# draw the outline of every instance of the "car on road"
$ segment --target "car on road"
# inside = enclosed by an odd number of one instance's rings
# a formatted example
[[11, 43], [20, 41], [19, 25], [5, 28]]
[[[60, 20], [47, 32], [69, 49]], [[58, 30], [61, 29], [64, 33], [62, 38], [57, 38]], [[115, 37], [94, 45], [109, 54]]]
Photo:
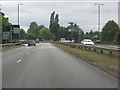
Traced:
[[82, 45], [94, 45], [94, 42], [90, 39], [83, 39], [81, 42]]
[[35, 42], [38, 43], [40, 42], [39, 39], [36, 39]]
[[36, 44], [35, 40], [29, 40], [28, 42], [28, 46], [36, 46]]

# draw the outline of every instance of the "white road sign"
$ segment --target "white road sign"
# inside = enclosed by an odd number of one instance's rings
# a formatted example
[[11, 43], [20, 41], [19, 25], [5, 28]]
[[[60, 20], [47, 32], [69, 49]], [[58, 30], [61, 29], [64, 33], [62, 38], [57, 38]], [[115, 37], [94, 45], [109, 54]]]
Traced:
[[19, 33], [20, 32], [20, 28], [16, 28], [14, 27], [13, 29], [14, 33]]
[[10, 35], [10, 32], [3, 32], [3, 39], [9, 39]]

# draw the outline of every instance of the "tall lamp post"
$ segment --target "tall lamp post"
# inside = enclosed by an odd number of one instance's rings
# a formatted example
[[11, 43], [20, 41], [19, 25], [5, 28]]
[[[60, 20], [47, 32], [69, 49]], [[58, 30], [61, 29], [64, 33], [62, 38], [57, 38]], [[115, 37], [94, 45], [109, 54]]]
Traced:
[[18, 4], [18, 26], [19, 24], [19, 17], [20, 11], [19, 13], [20, 9], [20, 5], [24, 5], [22, 4]]
[[2, 9], [2, 4], [0, 4], [0, 13]]
[[[100, 33], [100, 29], [101, 19], [101, 6], [105, 4], [94, 4], [98, 6], [98, 32]], [[101, 34], [100, 34], [99, 38], [100, 40], [101, 35]]]
[[[24, 5], [22, 4], [18, 4], [18, 26], [20, 24], [19, 21], [20, 9], [20, 5]], [[19, 31], [19, 41], [20, 39], [20, 29]]]
[[[2, 38], [3, 40], [2, 32], [3, 34], [2, 25], [2, 20], [0, 20], [0, 44], [2, 44]], [[2, 11], [1, 13], [2, 8], [2, 4], [0, 4], [0, 18], [2, 18]]]

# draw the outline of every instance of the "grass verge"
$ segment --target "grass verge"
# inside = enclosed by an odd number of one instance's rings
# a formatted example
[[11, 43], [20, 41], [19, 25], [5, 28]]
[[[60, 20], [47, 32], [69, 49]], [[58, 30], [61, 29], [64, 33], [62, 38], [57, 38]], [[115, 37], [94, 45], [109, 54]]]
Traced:
[[0, 53], [2, 51], [2, 47], [0, 47]]
[[90, 51], [85, 50], [77, 48], [73, 48], [69, 46], [58, 44], [54, 43], [54, 45], [58, 47], [71, 54], [87, 62], [88, 63], [89, 63], [97, 67], [110, 74], [118, 78], [118, 57], [113, 56], [111, 55], [101, 54], [96, 52]]
[[12, 46], [6, 47], [2, 47], [0, 50], [0, 51], [4, 51], [2, 52], [9, 50], [16, 48], [18, 48], [24, 45], [16, 45], [18, 46], [14, 45]]

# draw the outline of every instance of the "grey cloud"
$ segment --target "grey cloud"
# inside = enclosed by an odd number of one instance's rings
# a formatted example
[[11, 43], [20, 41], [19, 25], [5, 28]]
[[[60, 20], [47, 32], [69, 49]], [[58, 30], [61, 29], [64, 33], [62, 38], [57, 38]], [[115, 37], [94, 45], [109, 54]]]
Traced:
[[[64, 2], [66, 3], [62, 2], [20, 2], [23, 3], [23, 6], [20, 6], [20, 23], [23, 28], [27, 28], [28, 27], [30, 22], [33, 21], [35, 21], [39, 23], [39, 24], [43, 24], [48, 27], [49, 23], [49, 18], [51, 13], [55, 10], [60, 16], [60, 24], [64, 26], [67, 26], [69, 21], [71, 21], [75, 22], [86, 31], [93, 29], [96, 30], [97, 28], [97, 7], [93, 4], [96, 2]], [[117, 21], [117, 4], [116, 2], [112, 3], [107, 2], [102, 8], [101, 11], [101, 25], [103, 26], [109, 19], [113, 19], [113, 20]], [[18, 2], [7, 3], [7, 2], [2, 4], [3, 6], [3, 13], [4, 11], [6, 15], [9, 16], [10, 20], [10, 22], [15, 23], [17, 22], [17, 6]]]

